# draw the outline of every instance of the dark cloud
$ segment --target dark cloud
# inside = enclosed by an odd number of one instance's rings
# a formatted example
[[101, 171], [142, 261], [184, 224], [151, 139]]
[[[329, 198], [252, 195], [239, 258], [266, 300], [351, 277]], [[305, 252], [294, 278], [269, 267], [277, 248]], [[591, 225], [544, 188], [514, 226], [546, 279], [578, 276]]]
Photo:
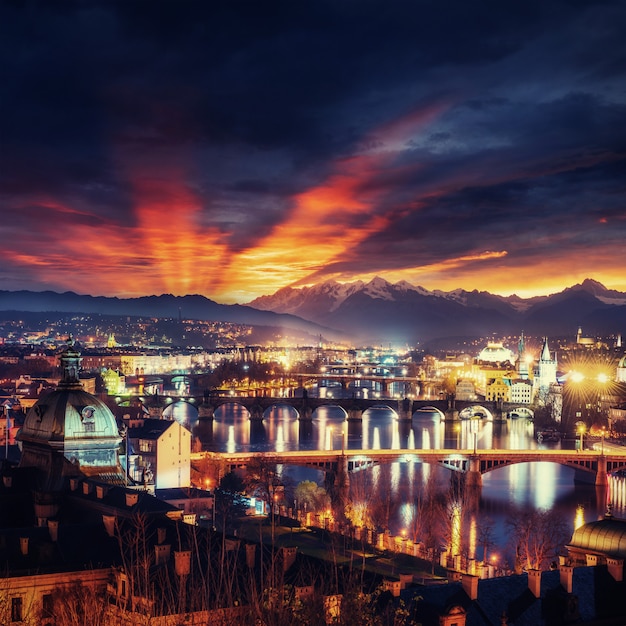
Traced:
[[[626, 8], [622, 2], [413, 2], [208, 2], [182, 1], [3, 2], [0, 8], [0, 143], [0, 207], [26, 246], [45, 227], [28, 228], [52, 205], [69, 209], [58, 214], [58, 227], [70, 219], [98, 228], [116, 227], [125, 233], [146, 225], [141, 206], [160, 201], [148, 189], [171, 190], [174, 212], [192, 205], [197, 212], [187, 227], [217, 234], [233, 255], [250, 252], [288, 223], [319, 204], [301, 198], [316, 189], [325, 202], [337, 202], [337, 223], [365, 233], [360, 244], [320, 264], [316, 277], [338, 271], [346, 275], [423, 266], [507, 245], [507, 263], [540, 257], [623, 237], [625, 128]], [[548, 251], [537, 232], [560, 232]], [[347, 165], [353, 158], [363, 165], [357, 174]], [[375, 232], [368, 232], [367, 223], [379, 218]], [[311, 212], [311, 238], [315, 237], [316, 220]]]

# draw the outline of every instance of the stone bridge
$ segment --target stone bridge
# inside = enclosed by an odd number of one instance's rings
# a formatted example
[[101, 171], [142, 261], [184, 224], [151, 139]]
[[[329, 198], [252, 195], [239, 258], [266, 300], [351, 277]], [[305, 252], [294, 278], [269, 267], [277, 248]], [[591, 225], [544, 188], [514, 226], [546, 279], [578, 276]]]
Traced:
[[437, 400], [404, 399], [320, 398], [309, 397], [304, 389], [302, 397], [253, 397], [204, 394], [202, 397], [150, 396], [142, 401], [151, 416], [161, 417], [165, 408], [170, 404], [177, 402], [185, 402], [197, 408], [199, 419], [211, 420], [219, 406], [237, 404], [246, 408], [252, 420], [262, 420], [267, 410], [273, 407], [288, 406], [295, 410], [298, 419], [303, 421], [312, 420], [315, 410], [323, 406], [340, 407], [345, 413], [348, 421], [360, 421], [364, 412], [372, 407], [385, 407], [395, 412], [400, 420], [411, 420], [417, 411], [433, 408], [440, 412], [442, 417], [447, 420], [459, 420], [465, 413], [469, 417], [503, 420], [511, 412], [518, 411], [533, 414], [527, 406], [499, 402], [459, 401], [452, 398]]

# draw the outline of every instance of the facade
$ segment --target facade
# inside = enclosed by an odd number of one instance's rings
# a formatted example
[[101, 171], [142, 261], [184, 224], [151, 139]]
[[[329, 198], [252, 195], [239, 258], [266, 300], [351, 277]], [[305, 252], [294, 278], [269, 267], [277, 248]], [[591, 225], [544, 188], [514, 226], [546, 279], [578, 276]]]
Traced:
[[526, 379], [519, 379], [511, 381], [510, 389], [510, 401], [511, 403], [527, 405], [531, 404], [533, 399], [533, 386], [531, 381]]
[[455, 396], [457, 400], [462, 401], [474, 401], [478, 399], [475, 386], [473, 381], [461, 379], [457, 382], [456, 387]]
[[128, 460], [128, 469], [129, 477], [138, 484], [142, 484], [152, 489], [163, 489], [184, 488], [190, 486], [191, 450], [191, 435], [190, 431], [177, 422], [163, 419], [147, 419], [140, 420], [141, 425], [129, 428], [127, 434], [130, 453]]
[[485, 398], [486, 400], [495, 402], [500, 401], [509, 403], [511, 401], [510, 392], [510, 382], [509, 378], [500, 377], [491, 379], [487, 383], [485, 391], [486, 391]]

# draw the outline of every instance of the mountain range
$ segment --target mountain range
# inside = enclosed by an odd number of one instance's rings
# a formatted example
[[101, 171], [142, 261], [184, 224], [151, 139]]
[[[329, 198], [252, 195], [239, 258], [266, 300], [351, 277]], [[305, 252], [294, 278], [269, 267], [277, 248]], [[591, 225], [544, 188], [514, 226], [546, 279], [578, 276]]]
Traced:
[[525, 299], [515, 295], [505, 297], [478, 290], [431, 291], [404, 281], [393, 284], [379, 277], [367, 282], [340, 283], [331, 281], [300, 288], [285, 287], [272, 295], [262, 296], [246, 305], [223, 305], [200, 295], [174, 296], [169, 294], [126, 299], [81, 295], [71, 292], [0, 291], [0, 311], [55, 312], [171, 318], [212, 320], [287, 329], [301, 333], [303, 340], [320, 337], [351, 340], [360, 344], [391, 343], [399, 345], [411, 345], [448, 337], [473, 337], [517, 335], [523, 330], [528, 334], [573, 337], [580, 325], [587, 336], [626, 335], [626, 293], [608, 289], [599, 282], [589, 279], [555, 294]]
[[626, 334], [626, 293], [608, 289], [598, 282], [590, 279], [555, 294], [525, 299], [515, 295], [505, 297], [478, 290], [431, 291], [404, 281], [393, 284], [377, 276], [369, 282], [340, 283], [331, 281], [308, 287], [296, 288], [286, 287], [269, 296], [260, 297], [249, 303], [251, 307], [295, 315], [344, 332], [360, 339], [415, 343], [443, 337], [458, 336], [517, 335], [522, 330], [530, 334], [559, 336], [574, 335], [580, 325], [588, 335]]

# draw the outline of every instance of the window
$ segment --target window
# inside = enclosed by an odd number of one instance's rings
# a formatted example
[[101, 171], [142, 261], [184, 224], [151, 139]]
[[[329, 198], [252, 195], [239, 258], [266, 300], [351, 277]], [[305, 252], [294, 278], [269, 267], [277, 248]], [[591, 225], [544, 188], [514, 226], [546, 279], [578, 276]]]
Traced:
[[22, 622], [22, 597], [13, 597], [11, 600], [11, 620], [14, 622]]
[[53, 598], [51, 594], [44, 594], [42, 597], [42, 617], [45, 618], [53, 617], [54, 613], [53, 612]]

